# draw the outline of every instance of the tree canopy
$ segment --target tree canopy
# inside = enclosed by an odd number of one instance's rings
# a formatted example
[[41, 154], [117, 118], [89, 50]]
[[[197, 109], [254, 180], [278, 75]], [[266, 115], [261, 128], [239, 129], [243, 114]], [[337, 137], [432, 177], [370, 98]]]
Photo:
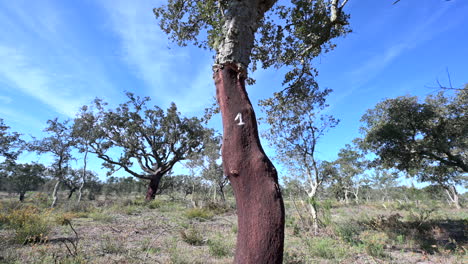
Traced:
[[11, 132], [9, 131], [10, 127], [5, 124], [3, 119], [0, 118], [0, 157], [2, 157], [8, 160], [15, 160], [20, 153], [22, 144], [22, 140], [20, 138], [20, 134], [16, 132]]
[[378, 155], [376, 162], [387, 167], [392, 167], [412, 173], [418, 172], [425, 168], [437, 167], [441, 170], [455, 170], [461, 172], [468, 172], [468, 89], [457, 91], [452, 97], [443, 91], [435, 95], [429, 95], [424, 102], [420, 102], [417, 97], [404, 96], [393, 99], [388, 99], [378, 104], [372, 109], [368, 110], [362, 118], [363, 125], [361, 130], [364, 135], [362, 142], [363, 148], [372, 151]]
[[187, 159], [193, 154], [201, 151], [203, 147], [202, 141], [206, 131], [202, 125], [201, 120], [195, 117], [190, 118], [182, 117], [174, 103], [165, 111], [157, 106], [150, 108], [145, 104], [151, 99], [147, 97], [141, 98], [131, 93], [127, 93], [129, 100], [114, 109], [107, 109], [106, 103], [99, 99], [95, 99], [94, 106], [97, 111], [85, 106], [79, 117], [75, 120], [77, 131], [87, 132], [79, 134], [89, 137], [88, 131], [91, 131], [91, 140], [89, 144], [90, 151], [103, 160], [103, 165], [109, 169], [109, 175], [120, 169], [139, 179], [153, 180], [157, 176], [158, 180], [172, 169], [177, 162]]

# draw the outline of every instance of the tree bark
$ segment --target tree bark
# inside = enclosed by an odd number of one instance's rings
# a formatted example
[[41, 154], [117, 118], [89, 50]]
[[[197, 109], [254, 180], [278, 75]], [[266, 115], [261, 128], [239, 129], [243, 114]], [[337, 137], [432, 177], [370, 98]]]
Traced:
[[24, 202], [25, 194], [24, 192], [20, 192], [19, 195], [19, 200], [20, 202]]
[[282, 263], [284, 240], [284, 205], [278, 183], [277, 171], [264, 152], [260, 143], [256, 119], [253, 108], [249, 100], [245, 87], [245, 73], [234, 64], [226, 63], [218, 68], [214, 75], [217, 92], [217, 97], [220, 107], [223, 123], [223, 140], [222, 149], [223, 169], [231, 183], [236, 198], [238, 221], [238, 231], [236, 251], [234, 261], [236, 263]]
[[455, 205], [456, 209], [461, 209], [461, 205], [459, 201], [459, 196], [457, 191], [455, 187], [456, 186], [451, 185], [446, 187], [445, 187], [447, 194], [448, 195], [451, 202]]
[[76, 190], [76, 188], [73, 188], [69, 190], [69, 194], [67, 199], [70, 200], [73, 194]]
[[60, 182], [60, 180], [57, 180], [57, 182], [54, 187], [52, 195], [53, 199], [51, 206], [51, 208], [54, 208], [57, 202], [58, 198], [57, 195], [58, 197], [58, 190]]
[[145, 200], [148, 201], [154, 200], [159, 187], [159, 184], [163, 174], [156, 174], [151, 177], [150, 182], [148, 186], [147, 192]]
[[80, 186], [78, 190], [78, 196], [77, 203], [80, 203], [82, 198], [82, 190], [85, 184], [86, 178], [87, 161], [88, 149], [88, 145], [86, 145], [86, 148], [83, 161], [84, 165], [83, 163], [82, 177], [82, 181]]

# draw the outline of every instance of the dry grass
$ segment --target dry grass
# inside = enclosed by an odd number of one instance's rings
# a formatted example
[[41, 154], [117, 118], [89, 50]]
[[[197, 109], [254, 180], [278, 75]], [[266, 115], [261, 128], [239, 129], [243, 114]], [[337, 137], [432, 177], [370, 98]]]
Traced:
[[[237, 229], [237, 219], [234, 209], [217, 210], [210, 208], [191, 210], [188, 202], [182, 201], [174, 202], [159, 196], [156, 201], [149, 204], [141, 202], [141, 199], [130, 198], [110, 200], [86, 201], [87, 208], [63, 205], [52, 213], [57, 220], [51, 227], [46, 243], [32, 243], [24, 245], [12, 243], [11, 239], [16, 232], [4, 224], [0, 228], [0, 263], [177, 263], [232, 263]], [[287, 219], [284, 263], [467, 263], [467, 211], [458, 211], [442, 208], [430, 213], [418, 211], [413, 207], [402, 209], [394, 208], [388, 209], [389, 205], [370, 204], [357, 206], [346, 206], [335, 203], [328, 211], [331, 220], [321, 227], [319, 234], [315, 235], [309, 230], [304, 229], [298, 211], [291, 206], [287, 206]], [[62, 226], [57, 223], [64, 219], [69, 221], [78, 234], [78, 241], [68, 225]], [[66, 247], [72, 245], [70, 241], [77, 242], [76, 252]], [[9, 208], [13, 205], [2, 202], [1, 208]], [[0, 213], [6, 214], [6, 209], [1, 209]]]

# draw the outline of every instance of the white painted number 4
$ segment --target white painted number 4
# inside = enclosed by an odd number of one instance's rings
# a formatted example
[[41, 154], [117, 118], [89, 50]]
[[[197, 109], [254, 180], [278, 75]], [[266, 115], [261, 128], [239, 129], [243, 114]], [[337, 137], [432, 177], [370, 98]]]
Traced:
[[242, 119], [242, 114], [240, 113], [239, 112], [235, 118], [235, 121], [239, 120], [239, 122], [240, 123], [236, 124], [240, 126], [245, 124]]

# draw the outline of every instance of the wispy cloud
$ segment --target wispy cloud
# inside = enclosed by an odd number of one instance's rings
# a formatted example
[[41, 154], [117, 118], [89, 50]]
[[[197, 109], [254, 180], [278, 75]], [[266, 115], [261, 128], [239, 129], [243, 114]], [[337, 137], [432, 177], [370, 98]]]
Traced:
[[110, 93], [113, 89], [102, 63], [92, 55], [83, 50], [78, 46], [79, 40], [74, 33], [75, 28], [70, 19], [66, 19], [64, 12], [49, 2], [45, 2], [38, 4], [24, 5], [16, 1], [11, 1], [2, 5], [3, 10], [0, 14], [0, 23], [10, 25], [8, 30], [0, 38], [0, 56], [2, 60], [0, 67], [0, 81], [7, 83], [9, 88], [0, 87], [0, 89], [9, 89], [11, 93], [26, 95], [38, 100], [58, 113], [70, 117], [74, 117], [79, 107], [89, 102], [93, 97]]
[[[408, 28], [401, 32], [388, 33], [395, 34], [393, 41], [383, 46], [378, 50], [374, 52], [369, 56], [363, 58], [363, 62], [357, 67], [349, 70], [343, 74], [344, 79], [348, 80], [348, 89], [340, 91], [339, 95], [334, 96], [332, 105], [336, 105], [350, 95], [356, 90], [361, 88], [374, 79], [393, 63], [396, 59], [415, 48], [432, 39], [438, 35], [461, 22], [460, 18], [446, 23], [440, 23], [443, 16], [447, 15], [448, 11], [453, 7], [449, 5], [445, 5], [431, 14], [428, 19], [421, 20], [423, 16], [419, 17], [414, 17], [415, 21], [419, 19], [420, 23], [412, 23], [408, 24]], [[395, 21], [395, 17], [387, 16], [386, 19]]]
[[102, 0], [102, 6], [109, 16], [111, 29], [119, 36], [122, 52], [122, 58], [129, 66], [136, 76], [143, 81], [155, 101], [162, 102], [166, 105], [174, 100], [182, 112], [189, 112], [198, 111], [208, 104], [214, 93], [211, 69], [212, 61], [208, 56], [203, 56], [196, 61], [190, 57], [188, 48], [179, 48], [168, 41], [168, 37], [159, 28], [152, 12], [153, 8], [160, 5], [162, 1], [151, 1], [147, 0], [134, 2], [122, 1], [112, 1]]

